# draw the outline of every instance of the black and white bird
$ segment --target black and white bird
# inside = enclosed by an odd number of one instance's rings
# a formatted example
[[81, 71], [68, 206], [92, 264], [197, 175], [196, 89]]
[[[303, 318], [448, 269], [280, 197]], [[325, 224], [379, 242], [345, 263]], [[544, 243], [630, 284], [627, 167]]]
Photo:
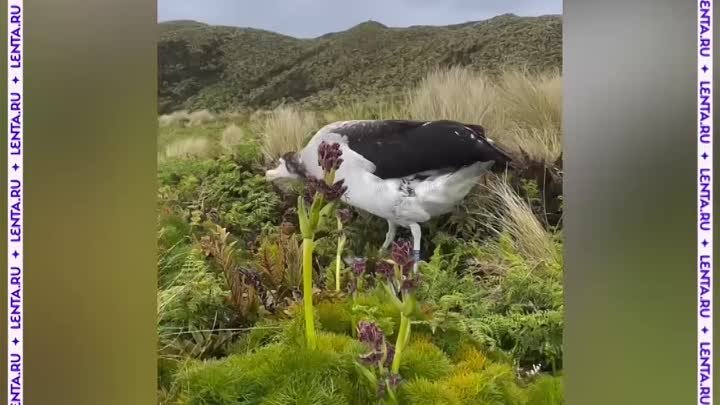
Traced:
[[321, 142], [340, 143], [343, 162], [336, 174], [336, 181], [343, 179], [347, 190], [341, 199], [348, 204], [387, 220], [388, 229], [382, 249], [387, 249], [395, 237], [398, 225], [411, 229], [416, 267], [419, 259], [421, 236], [421, 224], [437, 216], [448, 213], [467, 195], [482, 174], [487, 170], [502, 171], [511, 161], [511, 157], [485, 135], [482, 126], [451, 121], [357, 120], [331, 123], [320, 129], [301, 151], [286, 153], [280, 158], [278, 167], [266, 172], [267, 180], [314, 178], [321, 179], [324, 173], [318, 162], [318, 148]]

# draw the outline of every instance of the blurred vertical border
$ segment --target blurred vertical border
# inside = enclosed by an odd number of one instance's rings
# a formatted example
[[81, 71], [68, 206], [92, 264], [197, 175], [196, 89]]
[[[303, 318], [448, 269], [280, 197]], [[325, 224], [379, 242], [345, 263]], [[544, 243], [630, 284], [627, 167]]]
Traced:
[[156, 2], [151, 0], [96, 1], [74, 0], [64, 1], [34, 0], [24, 1], [25, 147], [25, 359], [25, 402], [29, 404], [115, 404], [120, 405], [156, 403], [156, 326], [155, 227], [156, 117]]
[[696, 402], [696, 263], [696, 185], [696, 1], [644, 0], [622, 1], [564, 0], [564, 41], [565, 231], [566, 299], [565, 360], [566, 404], [688, 404]]
[[[25, 398], [28, 404], [156, 404], [155, 267], [156, 53], [156, 2], [144, 0], [68, 1], [35, 0], [25, 2], [26, 151]], [[566, 262], [566, 387], [568, 404], [690, 404], [695, 398], [695, 100], [695, 2], [662, 0], [606, 1], [566, 0], [564, 6]]]

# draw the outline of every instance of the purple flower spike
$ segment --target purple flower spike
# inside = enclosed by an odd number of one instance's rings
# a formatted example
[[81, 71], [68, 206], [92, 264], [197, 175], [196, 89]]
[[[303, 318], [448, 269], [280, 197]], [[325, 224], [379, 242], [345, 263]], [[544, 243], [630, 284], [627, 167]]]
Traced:
[[324, 196], [327, 201], [333, 201], [338, 199], [344, 195], [347, 190], [347, 187], [343, 185], [344, 180], [340, 180], [331, 186], [325, 186], [323, 192]]
[[376, 348], [381, 346], [384, 341], [384, 335], [382, 331], [378, 326], [371, 322], [361, 321], [358, 325], [358, 336], [360, 341], [371, 345]]
[[352, 220], [353, 216], [353, 214], [351, 210], [347, 208], [343, 208], [343, 209], [338, 210], [337, 215], [338, 213], [338, 217], [343, 225], [347, 224]]
[[407, 292], [411, 292], [418, 288], [419, 284], [419, 279], [416, 277], [404, 277], [403, 282], [402, 280], [401, 288], [402, 290]]
[[387, 351], [387, 355], [385, 365], [388, 368], [390, 368], [392, 364], [394, 357], [395, 353], [395, 349], [393, 345], [388, 343], [389, 344], [386, 344]]
[[388, 379], [389, 385], [393, 388], [397, 388], [402, 381], [402, 379], [400, 375], [398, 374], [391, 374]]
[[376, 264], [375, 270], [376, 274], [380, 275], [388, 280], [392, 280], [394, 277], [394, 269], [392, 265], [386, 261], [382, 260]]
[[343, 179], [330, 186], [329, 186], [322, 180], [310, 178], [308, 180], [306, 189], [307, 193], [305, 197], [308, 202], [311, 202], [316, 193], [322, 194], [327, 202], [333, 201], [338, 199], [347, 191], [347, 187], [343, 183]]
[[308, 178], [307, 181], [305, 191], [305, 199], [308, 203], [312, 202], [314, 198], [316, 193], [321, 192], [325, 183], [321, 180], [319, 180], [312, 178]]
[[352, 265], [352, 268], [355, 275], [359, 276], [365, 273], [366, 269], [367, 262], [366, 259], [362, 258], [360, 259], [355, 259], [355, 260]]
[[405, 240], [398, 242], [393, 242], [391, 255], [393, 260], [399, 265], [404, 268], [409, 266], [414, 263], [414, 259], [412, 253], [412, 245], [410, 241]]
[[339, 168], [342, 161], [341, 157], [342, 153], [339, 143], [330, 144], [324, 141], [319, 145], [318, 152], [318, 163], [326, 173]]

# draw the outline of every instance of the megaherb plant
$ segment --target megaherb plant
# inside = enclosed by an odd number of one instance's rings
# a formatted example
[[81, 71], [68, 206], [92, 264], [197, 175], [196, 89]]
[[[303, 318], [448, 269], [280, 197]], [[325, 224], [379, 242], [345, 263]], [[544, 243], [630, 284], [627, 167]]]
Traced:
[[[357, 363], [359, 369], [372, 385], [376, 387], [379, 401], [387, 400], [391, 404], [398, 404], [396, 390], [401, 380], [399, 372], [403, 353], [410, 340], [411, 320], [417, 306], [417, 300], [414, 293], [419, 284], [419, 276], [412, 271], [415, 260], [412, 254], [412, 246], [409, 240], [393, 243], [391, 259], [382, 260], [377, 264], [375, 269], [376, 275], [384, 279], [383, 286], [389, 298], [398, 309], [401, 317], [400, 324], [395, 345], [387, 343], [384, 333], [374, 323], [362, 321], [357, 325], [357, 333], [360, 341], [369, 346], [371, 351], [360, 358], [363, 364]], [[353, 265], [353, 271], [354, 277], [351, 283], [351, 291], [355, 297], [354, 293], [361, 285], [366, 264], [365, 260], [357, 260]]]
[[303, 292], [304, 312], [307, 346], [312, 349], [317, 348], [317, 339], [315, 330], [312, 297], [312, 259], [315, 242], [315, 233], [321, 226], [321, 221], [330, 216], [336, 208], [337, 200], [345, 193], [346, 189], [342, 180], [335, 182], [335, 174], [342, 163], [342, 152], [338, 143], [321, 142], [318, 149], [318, 164], [323, 168], [324, 178], [320, 180], [308, 177], [307, 193], [298, 197], [298, 215], [300, 228], [303, 239]]
[[398, 401], [396, 391], [401, 379], [397, 371], [393, 371], [392, 364], [397, 357], [394, 346], [386, 341], [385, 334], [375, 323], [363, 321], [358, 324], [357, 332], [359, 340], [369, 348], [369, 352], [360, 356], [360, 362], [355, 363], [357, 367], [372, 386], [376, 388], [378, 401], [380, 404], [384, 404], [386, 399], [390, 404], [397, 405]]
[[412, 271], [415, 260], [412, 254], [412, 244], [407, 240], [393, 243], [391, 259], [381, 261], [376, 267], [376, 273], [385, 279], [384, 287], [389, 297], [399, 310], [401, 317], [395, 349], [396, 353], [392, 363], [391, 372], [398, 374], [403, 350], [409, 341], [411, 329], [411, 318], [416, 309], [417, 300], [415, 294], [419, 281], [419, 275]]

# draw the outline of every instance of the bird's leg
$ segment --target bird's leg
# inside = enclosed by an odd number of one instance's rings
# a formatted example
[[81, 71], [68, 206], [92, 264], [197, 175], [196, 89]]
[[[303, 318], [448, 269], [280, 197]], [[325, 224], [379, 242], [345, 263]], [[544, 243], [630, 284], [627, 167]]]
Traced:
[[397, 225], [387, 220], [388, 224], [388, 230], [386, 234], [386, 238], [382, 246], [381, 247], [380, 251], [383, 252], [388, 248], [395, 238], [397, 229]]
[[415, 223], [410, 225], [410, 229], [413, 237], [413, 257], [414, 261], [413, 268], [413, 274], [417, 274], [418, 267], [418, 263], [420, 260], [421, 235], [421, 228], [419, 224]]

